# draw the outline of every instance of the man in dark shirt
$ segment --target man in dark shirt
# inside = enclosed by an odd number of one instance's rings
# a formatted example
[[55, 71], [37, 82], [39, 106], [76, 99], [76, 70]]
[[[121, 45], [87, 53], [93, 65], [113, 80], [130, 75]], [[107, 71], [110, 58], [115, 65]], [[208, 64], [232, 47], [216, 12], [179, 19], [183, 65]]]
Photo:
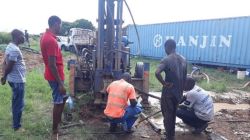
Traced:
[[[182, 98], [183, 93], [183, 89], [187, 73], [187, 64], [185, 58], [176, 53], [175, 48], [176, 50], [176, 43], [174, 40], [170, 39], [165, 42], [165, 51], [167, 55], [167, 56], [163, 58], [156, 70], [155, 75], [156, 77], [163, 86], [162, 90], [161, 101], [161, 108], [164, 119], [164, 125], [166, 133], [166, 139], [168, 140], [172, 140], [174, 139], [175, 131], [175, 127], [176, 111], [178, 104]], [[164, 81], [161, 75], [161, 74], [164, 70], [165, 75], [165, 79]]]

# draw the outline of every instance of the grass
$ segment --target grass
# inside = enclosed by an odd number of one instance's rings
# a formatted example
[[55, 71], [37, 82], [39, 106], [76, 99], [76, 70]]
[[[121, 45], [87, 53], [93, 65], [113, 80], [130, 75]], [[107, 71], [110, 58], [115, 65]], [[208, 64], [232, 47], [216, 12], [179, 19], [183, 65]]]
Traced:
[[[52, 118], [52, 108], [53, 106], [51, 100], [52, 99], [51, 94], [51, 90], [48, 84], [44, 79], [43, 74], [43, 67], [41, 66], [27, 73], [27, 82], [25, 88], [25, 107], [23, 113], [22, 120], [22, 124], [26, 131], [23, 133], [17, 133], [13, 131], [12, 126], [11, 99], [12, 92], [8, 84], [5, 85], [0, 87], [0, 140], [43, 140], [50, 139], [51, 132]], [[70, 134], [70, 137], [65, 139], [75, 139], [76, 137], [84, 139], [88, 139], [93, 136], [89, 134], [85, 134], [86, 130], [84, 126], [80, 128], [76, 127], [78, 128], [73, 128], [68, 130]], [[68, 90], [68, 79], [69, 71], [65, 69], [65, 77], [66, 75], [65, 84]], [[74, 113], [74, 120], [76, 121], [80, 119], [78, 113]]]
[[48, 138], [50, 130], [51, 130], [50, 126], [51, 120], [51, 96], [51, 92], [49, 87], [47, 83], [43, 78], [42, 73], [42, 69], [38, 68], [27, 74], [27, 78], [25, 98], [25, 108], [23, 114], [23, 126], [26, 130], [25, 134], [14, 133], [11, 127], [12, 123], [11, 104], [11, 91], [9, 85], [7, 84], [4, 86], [0, 86], [0, 130], [1, 134], [0, 139], [9, 140], [16, 139], [20, 140], [35, 139], [44, 139]]
[[[242, 87], [245, 83], [249, 81], [250, 79], [249, 77], [246, 77], [245, 80], [241, 80], [237, 79], [235, 74], [232, 74], [228, 72], [223, 72], [214, 68], [210, 68], [202, 67], [200, 65], [201, 70], [207, 74], [210, 78], [210, 82], [209, 84], [204, 80], [198, 80], [197, 83], [198, 85], [207, 90], [216, 92], [220, 93], [223, 92], [227, 92], [233, 89], [233, 88], [237, 88]], [[161, 91], [161, 85], [155, 77], [155, 75], [154, 74], [156, 69], [160, 62], [160, 60], [156, 60], [144, 58], [141, 58], [137, 57], [139, 58], [134, 58], [131, 60], [132, 72], [133, 73], [134, 73], [134, 69], [136, 62], [143, 61], [141, 62], [146, 62], [150, 63], [150, 84], [149, 82], [150, 87], [150, 91]], [[188, 73], [190, 74], [192, 70], [192, 65], [188, 65]], [[250, 92], [250, 87], [243, 89], [245, 91]], [[164, 76], [163, 73], [162, 76]]]
[[156, 79], [155, 74], [156, 69], [159, 63], [159, 60], [155, 60], [143, 58], [137, 57], [136, 58], [132, 58], [131, 60], [131, 64], [132, 70], [131, 68], [132, 75], [135, 71], [135, 69], [134, 69], [137, 61], [138, 62], [143, 62], [150, 63], [150, 68], [149, 75], [150, 73], [149, 80], [149, 87], [150, 91], [161, 91], [162, 86], [161, 86], [160, 82]]

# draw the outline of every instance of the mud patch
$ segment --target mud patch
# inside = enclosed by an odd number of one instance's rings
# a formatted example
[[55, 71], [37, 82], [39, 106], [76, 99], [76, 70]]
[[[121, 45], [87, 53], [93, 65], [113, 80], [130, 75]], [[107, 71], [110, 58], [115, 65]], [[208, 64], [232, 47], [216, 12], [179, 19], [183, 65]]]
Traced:
[[81, 118], [85, 124], [86, 128], [85, 129], [87, 130], [86, 134], [92, 134], [92, 138], [90, 139], [96, 140], [94, 139], [98, 140], [102, 139], [103, 140], [118, 140], [116, 139], [123, 140], [136, 140], [149, 139], [160, 140], [161, 138], [161, 136], [155, 132], [154, 132], [150, 126], [146, 121], [142, 123], [136, 128], [134, 133], [127, 134], [122, 132], [122, 128], [120, 126], [117, 130], [117, 133], [113, 134], [109, 132], [109, 122], [108, 120], [103, 113], [103, 109], [97, 108], [99, 107], [95, 108], [92, 104], [92, 106], [88, 105], [85, 105], [81, 107], [82, 109], [80, 110], [82, 110], [80, 114]]
[[213, 131], [218, 134], [223, 136], [224, 137], [229, 140], [249, 140], [250, 138], [250, 109], [246, 109], [248, 110], [222, 110], [218, 112], [215, 114], [214, 123], [213, 122], [210, 126], [212, 130]]
[[224, 103], [235, 104], [250, 104], [250, 93], [248, 92], [243, 91], [239, 90], [232, 90], [232, 92], [222, 93], [218, 93], [210, 92], [211, 97], [212, 97], [214, 102]]

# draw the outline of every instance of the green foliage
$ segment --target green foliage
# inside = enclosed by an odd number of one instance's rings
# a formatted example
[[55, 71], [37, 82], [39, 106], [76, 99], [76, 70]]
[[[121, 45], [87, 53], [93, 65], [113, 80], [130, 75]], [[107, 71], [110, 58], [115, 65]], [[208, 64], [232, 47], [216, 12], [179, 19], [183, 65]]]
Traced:
[[202, 81], [197, 84], [206, 90], [210, 91], [214, 91], [220, 93], [226, 92], [227, 90], [225, 83], [227, 82], [223, 81], [225, 82], [218, 82], [214, 81], [209, 83], [209, 85], [206, 81]]
[[[137, 62], [143, 62], [150, 63], [149, 80], [149, 87], [150, 91], [161, 91], [162, 87], [159, 81], [156, 79], [155, 74], [156, 69], [160, 62], [160, 60], [149, 59], [145, 58], [135, 57], [136, 58], [132, 58], [131, 61], [131, 67], [132, 67], [131, 71], [133, 75], [135, 71], [135, 66]], [[164, 74], [161, 75], [164, 76]]]
[[72, 23], [64, 21], [62, 21], [61, 34], [63, 35], [67, 35], [69, 30], [71, 30], [69, 29], [73, 27]]
[[92, 23], [92, 22], [89, 21], [85, 19], [80, 19], [78, 20], [77, 20], [73, 22], [68, 22], [64, 21], [62, 22], [61, 33], [63, 35], [67, 35], [69, 30], [72, 28], [81, 28], [86, 29], [95, 30], [95, 28]]
[[49, 137], [51, 124], [51, 91], [48, 85], [47, 81], [45, 81], [43, 77], [43, 73], [41, 68], [38, 68], [28, 73], [27, 78], [25, 97], [25, 106], [23, 114], [23, 124], [26, 131], [24, 134], [14, 133], [11, 127], [12, 122], [11, 105], [11, 96], [12, 94], [9, 85], [0, 86], [0, 139], [7, 139], [5, 140], [18, 139], [22, 140], [31, 139], [48, 139]]
[[95, 29], [93, 25], [90, 21], [84, 19], [80, 19], [78, 20], [77, 20], [73, 22], [73, 26], [77, 28], [89, 29], [94, 30]]
[[11, 41], [11, 37], [10, 33], [4, 32], [0, 32], [0, 44], [7, 44]]

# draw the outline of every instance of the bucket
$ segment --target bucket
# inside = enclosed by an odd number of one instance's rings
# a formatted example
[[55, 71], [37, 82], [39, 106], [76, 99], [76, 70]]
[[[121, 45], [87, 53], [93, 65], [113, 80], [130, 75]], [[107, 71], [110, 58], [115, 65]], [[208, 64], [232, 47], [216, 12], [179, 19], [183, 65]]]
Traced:
[[247, 71], [237, 71], [237, 79], [242, 79], [243, 80], [245, 78], [246, 72]]

